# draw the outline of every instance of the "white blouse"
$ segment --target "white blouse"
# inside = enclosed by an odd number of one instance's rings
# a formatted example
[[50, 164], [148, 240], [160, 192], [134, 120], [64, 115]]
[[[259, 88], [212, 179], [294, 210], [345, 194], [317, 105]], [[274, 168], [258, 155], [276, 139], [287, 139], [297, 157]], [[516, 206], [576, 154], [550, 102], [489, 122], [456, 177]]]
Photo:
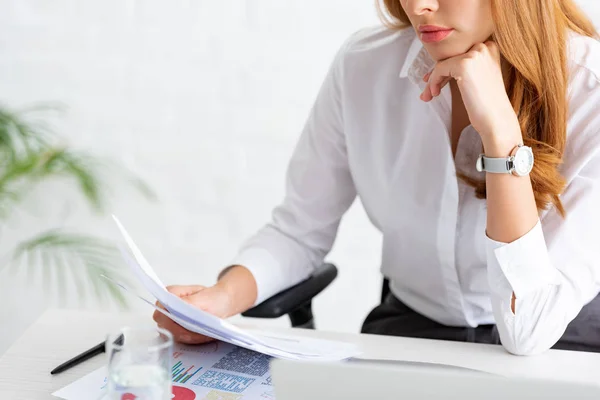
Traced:
[[[450, 147], [451, 99], [449, 84], [428, 104], [418, 98], [426, 84], [421, 79], [435, 64], [411, 27], [398, 32], [379, 27], [356, 32], [340, 49], [324, 81], [289, 165], [285, 199], [273, 212], [272, 221], [248, 240], [232, 262], [249, 268], [258, 284], [258, 303], [308, 277], [313, 269], [321, 264], [333, 245], [340, 219], [358, 195], [372, 223], [383, 233], [381, 273], [390, 279], [391, 292], [411, 308], [437, 322], [451, 326], [475, 327], [481, 324], [497, 324], [503, 346], [513, 354], [533, 354], [553, 347], [582, 307], [600, 293], [600, 42], [572, 33], [568, 40], [570, 72], [568, 137], [562, 173], [569, 183], [561, 198], [568, 214], [564, 220], [554, 208], [540, 213], [539, 223], [528, 233], [510, 244], [493, 241], [486, 236], [486, 201], [475, 198], [474, 189], [456, 178], [456, 170], [484, 180], [484, 174], [475, 170], [476, 159], [483, 148], [478, 134], [470, 124], [461, 134], [455, 160]], [[516, 294], [516, 315], [510, 311], [511, 292]]]

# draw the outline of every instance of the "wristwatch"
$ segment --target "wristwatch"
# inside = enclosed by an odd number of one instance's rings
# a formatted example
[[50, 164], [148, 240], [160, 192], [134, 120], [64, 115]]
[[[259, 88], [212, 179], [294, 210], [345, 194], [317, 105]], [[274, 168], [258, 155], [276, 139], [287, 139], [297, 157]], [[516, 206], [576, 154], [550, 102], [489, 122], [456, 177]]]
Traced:
[[501, 173], [512, 174], [518, 176], [527, 176], [531, 171], [534, 164], [534, 156], [531, 147], [525, 146], [519, 143], [512, 151], [509, 157], [501, 158], [493, 158], [487, 157], [482, 153], [478, 158], [476, 164], [476, 169], [480, 172]]

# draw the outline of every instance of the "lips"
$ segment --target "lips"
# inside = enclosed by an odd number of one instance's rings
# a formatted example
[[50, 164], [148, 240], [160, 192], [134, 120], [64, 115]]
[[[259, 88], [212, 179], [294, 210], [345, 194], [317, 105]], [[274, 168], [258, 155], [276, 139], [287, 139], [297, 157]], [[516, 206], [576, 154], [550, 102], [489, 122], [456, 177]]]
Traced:
[[423, 42], [430, 43], [439, 42], [443, 40], [453, 32], [453, 29], [445, 27], [429, 25], [424, 25], [419, 27], [419, 31]]
[[442, 26], [430, 25], [421, 25], [418, 30], [422, 33], [430, 32], [445, 31], [452, 30], [452, 28]]

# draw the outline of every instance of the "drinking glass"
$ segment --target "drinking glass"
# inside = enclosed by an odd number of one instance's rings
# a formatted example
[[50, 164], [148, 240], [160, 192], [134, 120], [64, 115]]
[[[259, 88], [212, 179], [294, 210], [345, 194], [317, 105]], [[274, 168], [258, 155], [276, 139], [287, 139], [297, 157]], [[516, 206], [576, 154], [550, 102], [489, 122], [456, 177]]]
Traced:
[[106, 337], [106, 350], [108, 358], [108, 380], [107, 399], [112, 400], [128, 400], [132, 399], [147, 400], [171, 400], [172, 396], [171, 369], [171, 363], [173, 348], [173, 338], [170, 332], [157, 327], [139, 328], [126, 327]]

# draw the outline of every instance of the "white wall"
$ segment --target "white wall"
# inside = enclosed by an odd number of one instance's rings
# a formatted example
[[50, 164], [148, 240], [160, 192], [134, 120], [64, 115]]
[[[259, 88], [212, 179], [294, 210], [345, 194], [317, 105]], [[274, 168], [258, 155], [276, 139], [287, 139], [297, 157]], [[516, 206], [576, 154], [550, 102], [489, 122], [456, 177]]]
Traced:
[[[151, 204], [123, 186], [116, 186], [112, 210], [119, 215], [165, 283], [213, 283], [218, 270], [229, 261], [240, 243], [268, 219], [272, 207], [281, 199], [286, 163], [329, 63], [341, 42], [355, 29], [378, 22], [371, 0], [172, 0], [168, 1], [134, 0], [0, 0], [0, 102], [15, 108], [42, 101], [60, 101], [69, 107], [67, 113], [54, 121], [56, 129], [76, 148], [88, 149], [118, 161], [142, 177], [158, 192], [159, 201]], [[332, 287], [316, 299], [314, 306], [318, 327], [329, 330], [357, 331], [367, 312], [377, 303], [380, 286], [378, 267], [380, 238], [368, 222], [359, 204], [355, 204], [344, 220], [331, 259], [340, 266], [340, 275]], [[43, 228], [59, 225], [117, 238], [110, 220], [87, 213], [81, 202], [61, 185], [48, 185], [27, 203], [26, 212], [18, 214], [0, 232], [0, 251], [6, 251], [10, 245]], [[59, 304], [56, 299], [43, 295], [39, 286], [24, 276], [0, 275], [0, 354], [45, 307]], [[81, 302], [67, 293], [65, 307], [111, 308], [107, 304]], [[598, 17], [600, 10], [595, 0], [586, 0], [587, 9]], [[288, 325], [286, 319], [262, 323]], [[133, 307], [151, 312], [134, 302]]]
[[[372, 1], [188, 0], [154, 1], [0, 0], [0, 102], [14, 108], [42, 101], [60, 101], [68, 107], [66, 114], [54, 119], [54, 126], [72, 145], [115, 159], [145, 179], [158, 192], [159, 202], [151, 203], [121, 186], [113, 198], [113, 211], [119, 215], [165, 283], [213, 283], [218, 270], [228, 262], [241, 242], [268, 220], [271, 208], [282, 198], [285, 166], [322, 79], [337, 48], [351, 32], [377, 21]], [[376, 303], [379, 289], [377, 233], [369, 225], [360, 207], [354, 207], [344, 222], [338, 243], [330, 258], [340, 265], [340, 278], [314, 304], [318, 326], [330, 330], [357, 331], [368, 310]], [[109, 218], [96, 218], [85, 210], [77, 197], [63, 193], [64, 186], [48, 185], [28, 204], [27, 213], [18, 214], [2, 232], [1, 251], [39, 229], [57, 224], [117, 238]], [[49, 301], [27, 277], [2, 274], [0, 278], [0, 305], [0, 327], [0, 354], [45, 307], [58, 305], [58, 299]], [[109, 306], [95, 303], [82, 304], [69, 294], [65, 306], [103, 308]], [[288, 325], [287, 319], [269, 323]]]

